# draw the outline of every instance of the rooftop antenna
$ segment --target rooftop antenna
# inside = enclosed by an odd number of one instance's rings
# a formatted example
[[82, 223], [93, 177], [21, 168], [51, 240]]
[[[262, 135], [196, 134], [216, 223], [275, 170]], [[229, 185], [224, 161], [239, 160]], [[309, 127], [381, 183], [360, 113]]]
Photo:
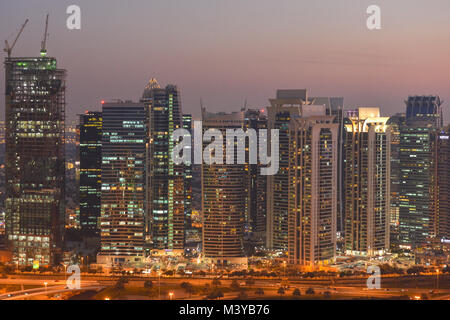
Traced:
[[46, 44], [48, 33], [48, 26], [49, 14], [47, 14], [46, 19], [44, 35], [43, 39], [41, 43], [41, 49], [40, 53], [42, 57], [45, 57], [47, 55]]
[[11, 56], [12, 51], [16, 44], [16, 43], [18, 40], [23, 31], [29, 20], [30, 19], [26, 19], [19, 32], [14, 41], [12, 45], [10, 46], [7, 40], [5, 40], [5, 46], [4, 50], [7, 54], [8, 58], [12, 57]]

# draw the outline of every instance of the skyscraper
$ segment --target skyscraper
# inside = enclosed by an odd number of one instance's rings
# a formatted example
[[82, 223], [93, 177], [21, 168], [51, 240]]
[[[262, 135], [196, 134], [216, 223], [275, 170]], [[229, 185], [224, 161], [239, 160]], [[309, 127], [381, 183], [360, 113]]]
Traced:
[[101, 175], [102, 153], [102, 116], [101, 112], [96, 112], [86, 111], [86, 113], [79, 116], [79, 161], [80, 165], [79, 182], [79, 217], [81, 230], [83, 235], [98, 236], [100, 233], [100, 226], [99, 222], [101, 210]]
[[389, 217], [390, 209], [390, 153], [391, 135], [387, 125], [388, 117], [380, 117], [379, 108], [359, 108], [353, 111], [348, 111], [347, 118], [344, 123], [345, 135], [344, 153], [345, 157], [345, 210], [346, 214], [345, 239], [345, 249], [347, 254], [372, 256], [383, 253], [389, 249], [390, 231], [390, 221]]
[[435, 137], [434, 157], [435, 161], [433, 167], [433, 190], [432, 213], [432, 235], [438, 239], [445, 239], [450, 240], [450, 126], [445, 127], [447, 128], [439, 129]]
[[338, 208], [337, 215], [337, 232], [342, 236], [344, 232], [345, 223], [344, 200], [345, 200], [344, 193], [344, 166], [343, 148], [344, 140], [343, 142], [344, 128], [344, 97], [313, 97], [309, 98], [311, 105], [323, 105], [326, 109], [326, 115], [334, 115], [334, 122], [338, 124], [338, 168], [338, 173], [337, 177], [338, 185], [338, 197], [337, 204]]
[[[247, 195], [244, 181], [246, 173], [244, 164], [226, 164], [226, 155], [216, 155], [206, 147], [210, 144], [204, 140], [203, 145], [204, 153], [211, 152], [211, 156], [223, 158], [220, 164], [215, 163], [211, 164], [202, 163], [202, 204], [203, 226], [203, 254], [205, 259], [217, 264], [242, 264], [247, 262], [243, 250], [244, 226], [245, 208]], [[243, 112], [223, 113], [210, 113], [202, 108], [203, 132], [213, 129], [218, 129], [225, 138], [226, 129], [242, 129], [244, 124], [244, 117]], [[219, 141], [224, 151], [226, 148], [226, 139], [223, 138], [223, 142]]]
[[[266, 232], [266, 203], [267, 181], [267, 176], [260, 174], [260, 164], [249, 164], [247, 158], [246, 167], [247, 174], [245, 179], [247, 196], [246, 213], [245, 221], [246, 223], [246, 230], [251, 237], [252, 243], [265, 244]], [[245, 110], [244, 130], [252, 129], [258, 132], [262, 129], [267, 129], [267, 117], [263, 110], [253, 109]], [[267, 143], [267, 141], [258, 141], [258, 143]]]
[[400, 188], [399, 237], [400, 245], [404, 248], [413, 249], [426, 243], [432, 234], [432, 205], [433, 173], [433, 168], [435, 164], [434, 150], [437, 131], [442, 125], [442, 115], [441, 102], [439, 96], [410, 96], [406, 101], [406, 123], [400, 127], [400, 163], [401, 181]]
[[391, 177], [390, 194], [391, 201], [390, 206], [390, 242], [391, 248], [399, 246], [399, 228], [400, 202], [401, 173], [400, 168], [400, 127], [405, 125], [405, 114], [398, 113], [390, 117], [387, 123], [391, 132], [391, 157], [390, 161], [391, 165], [390, 174]]
[[409, 96], [405, 102], [406, 106], [406, 121], [427, 121], [433, 124], [434, 127], [439, 128], [443, 127], [443, 111], [441, 107], [442, 103], [439, 96]]
[[115, 265], [132, 266], [138, 265], [144, 260], [144, 241], [146, 202], [145, 192], [146, 182], [146, 149], [147, 139], [146, 122], [147, 118], [146, 107], [141, 103], [119, 101], [111, 103], [104, 103], [102, 107], [103, 126], [102, 131], [102, 160], [101, 175], [102, 183], [100, 224], [101, 228], [101, 251], [97, 257], [98, 263], [111, 266]]
[[[193, 166], [192, 161], [191, 163], [185, 164], [183, 172], [184, 184], [184, 194], [185, 194], [184, 198], [185, 230], [190, 230], [192, 226], [191, 213], [192, 215], [192, 188], [193, 170]], [[189, 130], [190, 135], [189, 137], [185, 137], [185, 139], [192, 139], [192, 114], [182, 114], [182, 125], [183, 129]], [[192, 148], [187, 147], [190, 151], [192, 157]]]
[[62, 237], [65, 206], [65, 174], [64, 141], [65, 84], [66, 72], [57, 68], [57, 59], [42, 55], [41, 57], [23, 58], [9, 58], [5, 59], [6, 77], [6, 107], [5, 111], [6, 133], [6, 225], [7, 239], [13, 252], [13, 260], [21, 265], [32, 265], [35, 260], [41, 265], [49, 265], [59, 263], [62, 252]]
[[278, 250], [287, 250], [288, 244], [288, 198], [289, 176], [289, 124], [292, 118], [301, 115], [301, 106], [308, 102], [306, 89], [301, 90], [278, 90], [276, 99], [269, 99], [271, 106], [267, 107], [268, 113], [268, 129], [279, 129], [279, 172], [275, 175], [271, 175], [267, 177], [267, 213], [266, 244], [267, 248]]
[[154, 78], [146, 86], [141, 102], [145, 104], [148, 114], [149, 151], [148, 174], [148, 187], [149, 221], [153, 252], [182, 254], [184, 250], [184, 234], [185, 220], [184, 165], [176, 165], [172, 158], [172, 149], [176, 143], [172, 139], [172, 133], [183, 126], [180, 95], [176, 86], [169, 85], [162, 89]]
[[313, 267], [319, 265], [330, 264], [334, 259], [336, 254], [338, 183], [338, 171], [339, 125], [335, 121], [335, 116], [325, 115], [325, 108], [321, 106], [304, 106], [303, 116], [292, 119], [290, 124], [289, 191], [289, 236], [288, 253], [289, 263]]

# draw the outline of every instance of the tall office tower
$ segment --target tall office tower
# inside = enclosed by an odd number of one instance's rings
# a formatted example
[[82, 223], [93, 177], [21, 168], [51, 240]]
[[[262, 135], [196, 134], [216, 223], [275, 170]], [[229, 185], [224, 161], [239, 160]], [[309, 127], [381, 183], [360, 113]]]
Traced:
[[400, 167], [401, 177], [400, 192], [399, 235], [401, 248], [413, 249], [426, 243], [432, 232], [431, 190], [433, 186], [433, 173], [434, 159], [433, 152], [436, 130], [441, 128], [442, 120], [441, 102], [438, 96], [410, 96], [406, 101], [406, 124], [400, 127]]
[[279, 170], [277, 174], [267, 176], [267, 215], [266, 238], [266, 247], [270, 249], [281, 250], [287, 250], [288, 246], [288, 198], [289, 176], [289, 124], [292, 118], [301, 115], [301, 107], [308, 102], [306, 89], [302, 90], [278, 90], [276, 99], [269, 99], [271, 106], [267, 108], [268, 112], [268, 130], [275, 129], [279, 129]]
[[405, 125], [405, 114], [399, 113], [390, 117], [387, 123], [391, 132], [391, 153], [390, 151], [391, 158], [390, 162], [391, 166], [391, 171], [390, 198], [391, 199], [390, 206], [390, 242], [391, 248], [396, 248], [399, 244], [399, 226], [400, 204], [400, 191], [401, 183], [400, 160], [400, 127]]
[[443, 128], [443, 111], [441, 107], [442, 103], [439, 96], [411, 96], [405, 101], [406, 107], [406, 121], [428, 121], [433, 124], [434, 127], [439, 128]]
[[433, 182], [432, 221], [432, 235], [436, 238], [450, 240], [450, 126], [439, 130], [435, 137], [434, 158], [435, 159], [433, 167]]
[[309, 99], [312, 105], [324, 105], [326, 109], [326, 115], [331, 115], [335, 116], [334, 122], [338, 124], [339, 129], [338, 130], [338, 174], [337, 178], [338, 184], [338, 199], [337, 204], [338, 208], [337, 219], [337, 232], [342, 236], [344, 233], [345, 222], [344, 203], [344, 165], [343, 151], [344, 117], [344, 97], [313, 97]]
[[101, 210], [101, 175], [102, 153], [102, 112], [96, 112], [86, 111], [86, 113], [79, 116], [79, 123], [78, 127], [79, 135], [79, 153], [78, 157], [80, 169], [79, 178], [79, 217], [81, 230], [84, 236], [100, 236], [100, 224], [99, 222]]
[[311, 267], [330, 264], [335, 259], [336, 251], [337, 230], [338, 172], [339, 125], [334, 122], [334, 116], [325, 115], [325, 109], [318, 106], [308, 106], [302, 108], [309, 109], [310, 115], [303, 113], [302, 118], [295, 118], [291, 120], [290, 128], [289, 201], [289, 240], [288, 251], [289, 263]]
[[[192, 211], [192, 185], [193, 171], [193, 167], [192, 163], [188, 164], [185, 164], [183, 172], [184, 180], [184, 191], [185, 195], [184, 198], [185, 230], [190, 230], [192, 227], [192, 221], [191, 217]], [[192, 114], [182, 114], [182, 127], [190, 132], [191, 136], [189, 137], [183, 137], [186, 139], [192, 139]], [[187, 147], [190, 151], [192, 160], [192, 150], [191, 146]]]
[[149, 148], [148, 181], [148, 197], [151, 239], [153, 251], [159, 253], [184, 254], [184, 226], [185, 222], [184, 203], [185, 198], [184, 189], [184, 164], [175, 165], [172, 158], [172, 150], [175, 144], [171, 137], [173, 132], [182, 127], [181, 98], [177, 86], [169, 85], [164, 88], [160, 87], [155, 79], [151, 79], [145, 88], [142, 100], [148, 111]]
[[[230, 114], [222, 113], [210, 113], [202, 108], [202, 120], [203, 132], [212, 129], [220, 130], [223, 137], [223, 142], [219, 141], [223, 149], [223, 155], [217, 155], [212, 151], [208, 151], [209, 142], [203, 141], [204, 158], [208, 156], [207, 152], [214, 156], [223, 158], [222, 164], [214, 163], [210, 164], [203, 162], [202, 167], [202, 204], [203, 226], [203, 255], [207, 260], [220, 265], [232, 264], [242, 264], [247, 262], [243, 251], [244, 221], [246, 198], [246, 185], [244, 181], [246, 173], [244, 164], [236, 164], [237, 151], [234, 153], [235, 159], [234, 164], [226, 164], [226, 129], [242, 129], [244, 125], [244, 117], [243, 112], [234, 112]], [[199, 134], [194, 131], [194, 135]]]
[[145, 189], [146, 185], [145, 175], [147, 134], [146, 127], [147, 114], [145, 104], [119, 101], [111, 103], [103, 103], [102, 108], [102, 158], [101, 177], [102, 181], [100, 226], [101, 230], [101, 250], [97, 257], [97, 263], [111, 266], [118, 265], [128, 266], [139, 265], [144, 259], [144, 240], [146, 201]]
[[390, 231], [390, 148], [391, 134], [386, 124], [389, 118], [380, 116], [379, 108], [359, 108], [353, 111], [348, 111], [344, 126], [345, 132], [345, 144], [344, 148], [345, 162], [345, 208], [346, 216], [345, 239], [345, 249], [347, 254], [372, 256], [382, 254], [389, 249]]
[[50, 265], [59, 263], [62, 252], [62, 237], [65, 207], [65, 159], [64, 148], [65, 86], [66, 70], [57, 69], [57, 60], [44, 54], [40, 57], [22, 58], [9, 58], [5, 59], [6, 77], [6, 107], [5, 111], [6, 131], [6, 201], [6, 226], [7, 238], [13, 252], [13, 260], [20, 265], [31, 265], [36, 260], [41, 265]]
[[[260, 174], [260, 164], [249, 164], [248, 160], [247, 158], [246, 163], [247, 176], [246, 177], [246, 188], [247, 198], [245, 222], [245, 231], [250, 235], [250, 239], [256, 243], [261, 244], [265, 244], [266, 218], [266, 200], [267, 176]], [[263, 110], [253, 109], [245, 110], [244, 121], [244, 130], [253, 129], [258, 134], [259, 130], [263, 129], [267, 129], [267, 117]], [[259, 141], [262, 143], [267, 143], [267, 141]]]

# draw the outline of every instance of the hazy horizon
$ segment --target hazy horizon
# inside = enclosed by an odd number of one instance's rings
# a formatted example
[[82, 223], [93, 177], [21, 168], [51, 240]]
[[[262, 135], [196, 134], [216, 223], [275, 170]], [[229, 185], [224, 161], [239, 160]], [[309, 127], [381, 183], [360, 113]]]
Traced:
[[[68, 69], [66, 113], [68, 120], [74, 120], [76, 115], [88, 110], [101, 110], [100, 100], [125, 99], [138, 101], [148, 80], [154, 76], [162, 86], [170, 83], [177, 85], [181, 92], [183, 112], [200, 116], [200, 98], [209, 111], [238, 111], [247, 100], [247, 107], [264, 107], [269, 105], [268, 99], [275, 97], [277, 89], [307, 88], [311, 96], [344, 96], [345, 107], [362, 106], [380, 106], [383, 116], [405, 111], [404, 100], [410, 95], [439, 95], [444, 102], [445, 124], [450, 118], [446, 101], [450, 96], [450, 19], [450, 0], [415, 1], [360, 0], [278, 1], [263, 0], [219, 1], [195, 0], [186, 1], [166, 0], [135, 0], [127, 2], [118, 0], [74, 1], [37, 0], [32, 2], [25, 0], [0, 2], [0, 42], [7, 39], [11, 43], [26, 18], [31, 19], [13, 51], [13, 56], [38, 56], [43, 35], [45, 14], [50, 13], [48, 55], [58, 58], [58, 67]], [[366, 28], [366, 7], [374, 3], [381, 7], [382, 30], [370, 31]], [[67, 30], [66, 25], [66, 8], [73, 3], [81, 7], [81, 30]], [[4, 119], [4, 93], [0, 98], [0, 119]], [[4, 77], [0, 77], [0, 87], [4, 89]]]

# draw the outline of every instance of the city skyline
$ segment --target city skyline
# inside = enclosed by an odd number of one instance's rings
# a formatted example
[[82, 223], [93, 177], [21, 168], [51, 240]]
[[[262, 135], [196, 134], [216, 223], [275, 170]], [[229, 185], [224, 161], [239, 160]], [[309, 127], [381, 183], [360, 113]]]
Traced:
[[[67, 119], [71, 120], [86, 110], [101, 110], [100, 101], [122, 97], [131, 99], [140, 95], [139, 86], [154, 77], [165, 83], [175, 83], [183, 93], [184, 112], [193, 114], [195, 120], [200, 118], [200, 99], [213, 113], [225, 108], [237, 111], [246, 103], [251, 107], [266, 107], [274, 88], [307, 88], [318, 95], [343, 96], [349, 108], [365, 105], [380, 105], [382, 116], [403, 111], [405, 96], [416, 94], [449, 96], [450, 81], [442, 71], [450, 66], [448, 38], [449, 30], [445, 14], [450, 8], [449, 2], [437, 0], [427, 4], [416, 1], [377, 1], [382, 10], [382, 30], [370, 31], [365, 27], [366, 9], [370, 1], [352, 1], [309, 3], [286, 1], [281, 4], [264, 1], [231, 2], [214, 4], [201, 1], [179, 4], [157, 1], [151, 3], [136, 1], [127, 6], [117, 1], [97, 2], [78, 1], [82, 14], [81, 30], [68, 30], [65, 25], [67, 2], [38, 1], [32, 4], [20, 0], [13, 3], [0, 3], [0, 37], [11, 42], [25, 18], [31, 18], [13, 52], [13, 56], [33, 56], [39, 53], [39, 43], [43, 33], [45, 13], [50, 13], [48, 55], [58, 57], [61, 67], [70, 70], [67, 93]], [[450, 115], [444, 108], [444, 122], [449, 123]], [[420, 19], [424, 13], [434, 19]], [[0, 79], [0, 86], [4, 86], [4, 79]], [[86, 72], [91, 74], [86, 82]], [[0, 105], [4, 108], [3, 96]]]
[[[246, 0], [177, 2], [164, 0], [98, 1], [40, 0], [30, 3], [20, 0], [0, 4], [0, 40], [6, 30], [4, 68], [0, 105], [0, 300], [269, 300], [267, 316], [274, 300], [450, 300], [450, 125], [444, 97], [450, 96], [450, 80], [444, 71], [450, 67], [449, 24], [445, 11], [450, 3], [439, 0], [425, 4], [419, 1], [357, 0], [294, 1]], [[224, 314], [253, 315], [250, 304], [233, 304], [230, 309], [224, 304]], [[188, 303], [177, 314], [187, 315]]]

